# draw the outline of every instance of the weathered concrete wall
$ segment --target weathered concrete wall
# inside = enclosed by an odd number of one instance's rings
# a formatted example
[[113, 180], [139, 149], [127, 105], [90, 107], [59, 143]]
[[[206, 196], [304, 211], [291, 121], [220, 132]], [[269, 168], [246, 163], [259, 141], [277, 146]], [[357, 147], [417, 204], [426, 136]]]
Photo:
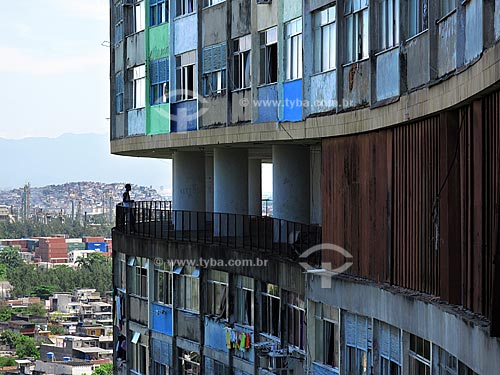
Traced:
[[494, 18], [495, 26], [494, 24], [495, 30], [495, 38], [498, 39], [500, 38], [500, 0], [496, 0], [495, 3], [495, 14]]
[[[392, 325], [419, 336], [439, 346], [458, 358], [465, 364], [478, 374], [496, 374], [500, 365], [500, 341], [495, 338], [489, 338], [489, 327], [482, 327], [483, 322], [469, 320], [448, 306], [434, 304], [384, 289], [374, 284], [363, 284], [341, 279], [332, 279], [332, 288], [321, 288], [321, 276], [308, 276], [308, 280], [306, 294], [308, 298], [358, 314], [374, 318]], [[473, 348], [470, 343], [475, 343]]]
[[123, 70], [124, 64], [123, 56], [124, 50], [123, 51], [124, 45], [123, 43], [120, 43], [115, 47], [114, 52], [114, 57], [115, 55], [114, 62], [114, 72], [117, 73], [122, 70]]
[[400, 85], [399, 55], [399, 49], [393, 49], [377, 56], [376, 61], [377, 66], [376, 69], [376, 100], [381, 100], [397, 96], [399, 95]]
[[251, 103], [252, 97], [250, 88], [249, 89], [241, 90], [232, 93], [232, 106], [231, 110], [232, 112], [231, 123], [247, 122], [251, 121], [252, 111]]
[[483, 0], [472, 0], [465, 5], [466, 18], [465, 33], [465, 64], [475, 59], [481, 54], [483, 47]]
[[203, 30], [202, 35], [202, 46], [208, 46], [226, 41], [226, 22], [227, 10], [226, 1], [223, 2], [211, 7], [205, 8], [202, 11], [202, 26]]
[[170, 132], [170, 106], [169, 102], [164, 104], [158, 105], [150, 107], [150, 129], [148, 129], [148, 135], [161, 134]]
[[263, 86], [258, 88], [258, 122], [273, 122], [278, 120], [278, 95], [277, 84]]
[[177, 335], [186, 339], [199, 342], [201, 337], [199, 319], [199, 315], [179, 310], [177, 313], [176, 332]]
[[174, 40], [174, 54], [178, 55], [185, 52], [197, 49], [197, 34], [194, 32], [185, 32], [188, 30], [197, 30], [198, 28], [197, 21], [198, 23], [198, 17], [196, 13], [188, 16], [177, 18], [174, 22], [175, 31]]
[[456, 69], [456, 63], [457, 55], [456, 51], [457, 45], [457, 13], [454, 13], [438, 24], [438, 46], [437, 50], [438, 62], [438, 73], [440, 77]]
[[369, 103], [370, 101], [370, 89], [371, 85], [370, 78], [370, 62], [367, 61], [360, 62], [351, 64], [343, 68], [343, 102], [345, 102], [344, 108], [350, 108]]
[[126, 135], [125, 122], [126, 118], [126, 114], [123, 113], [115, 115], [114, 126], [113, 138], [121, 138], [125, 136]]
[[203, 101], [200, 101], [202, 108], [201, 110], [203, 114], [202, 121], [204, 126], [218, 125], [222, 125], [226, 123], [227, 105], [226, 95], [222, 95], [224, 96], [210, 97], [203, 98]]
[[129, 309], [130, 313], [129, 318], [130, 320], [146, 326], [148, 325], [148, 300], [132, 296], [129, 296]]
[[321, 147], [311, 147], [311, 154], [310, 158], [311, 165], [310, 169], [311, 173], [310, 182], [311, 188], [310, 186], [311, 203], [310, 201], [311, 218], [310, 220], [311, 224], [316, 224], [320, 225], [322, 221], [321, 181]]
[[310, 95], [311, 101], [310, 112], [313, 113], [327, 112], [336, 109], [337, 99], [337, 72], [335, 71], [328, 72], [311, 76], [310, 80], [311, 84], [311, 90]]
[[303, 102], [302, 83], [302, 79], [297, 79], [299, 80], [290, 81], [283, 83], [283, 94], [284, 98], [283, 109], [283, 117], [282, 121], [302, 121], [302, 106]]
[[152, 60], [161, 58], [169, 56], [169, 31], [170, 23], [165, 23], [149, 29], [149, 59]]
[[292, 0], [283, 0], [283, 4], [284, 9], [283, 16], [283, 22], [287, 22], [294, 19], [302, 16], [302, 1]]
[[278, 1], [272, 1], [271, 4], [259, 5], [256, 6], [257, 12], [257, 30], [260, 31], [270, 28], [278, 24]]
[[197, 100], [191, 100], [182, 102], [171, 104], [172, 109], [171, 114], [171, 132], [179, 132], [197, 130]]
[[235, 38], [243, 36], [251, 33], [251, 2], [246, 0], [232, 0], [232, 11], [231, 38]]
[[429, 55], [429, 33], [426, 32], [414, 38], [406, 44], [407, 53], [406, 57], [407, 69], [407, 81], [408, 89], [412, 89], [423, 85], [429, 81], [430, 77], [430, 72], [429, 68], [430, 64]]
[[128, 118], [128, 135], [142, 135], [146, 134], [146, 112], [145, 107], [141, 109], [129, 110], [127, 114]]
[[330, 0], [310, 0], [309, 3], [309, 10], [312, 11], [327, 5], [331, 5], [334, 3]]
[[145, 60], [145, 32], [140, 32], [135, 34], [131, 35], [126, 38], [127, 50], [126, 67], [130, 68], [134, 66], [144, 64]]

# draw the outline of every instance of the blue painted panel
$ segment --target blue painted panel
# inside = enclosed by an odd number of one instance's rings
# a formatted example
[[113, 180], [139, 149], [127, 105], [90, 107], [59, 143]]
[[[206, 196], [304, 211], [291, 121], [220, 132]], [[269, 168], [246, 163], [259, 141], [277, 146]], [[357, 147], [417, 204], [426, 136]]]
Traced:
[[302, 121], [302, 79], [298, 79], [300, 80], [296, 80], [284, 83], [283, 87], [284, 91], [284, 116], [283, 121]]
[[213, 349], [227, 353], [228, 351], [226, 344], [226, 336], [225, 325], [210, 318], [205, 317], [205, 345]]
[[152, 360], [170, 367], [173, 365], [172, 356], [173, 355], [172, 350], [172, 345], [169, 343], [152, 337]]
[[172, 325], [173, 319], [172, 308], [156, 303], [152, 303], [151, 315], [152, 327], [153, 330], [167, 335], [172, 337], [173, 333]]
[[311, 76], [311, 113], [328, 112], [336, 109], [337, 105], [337, 94], [336, 89], [337, 87], [336, 70]]
[[177, 18], [174, 22], [175, 32], [174, 37], [175, 35], [174, 47], [175, 45], [175, 55], [180, 54], [189, 51], [197, 49], [197, 33], [189, 32], [185, 32], [188, 30], [197, 30], [197, 26], [198, 20], [197, 15], [195, 12], [194, 14]]
[[316, 363], [313, 363], [313, 375], [337, 375], [339, 374], [338, 370], [331, 368], [322, 366]]
[[[377, 100], [381, 100], [397, 96], [399, 95], [399, 88], [400, 84], [399, 79], [399, 49], [393, 49], [377, 56], [376, 61], [377, 66], [376, 77], [376, 94]], [[391, 77], [391, 79], [387, 79], [387, 77]]]
[[138, 109], [128, 111], [128, 136], [137, 135], [144, 135], [146, 131], [146, 112], [144, 108]]
[[171, 121], [172, 132], [180, 132], [197, 130], [197, 100], [189, 100], [191, 101], [186, 101], [172, 104], [171, 107], [172, 108]]
[[278, 97], [277, 84], [273, 85], [270, 85], [258, 88], [258, 122], [276, 122], [278, 119]]
[[106, 252], [107, 250], [107, 244], [104, 242], [89, 242], [85, 243], [85, 249], [88, 250], [97, 250], [101, 252]]

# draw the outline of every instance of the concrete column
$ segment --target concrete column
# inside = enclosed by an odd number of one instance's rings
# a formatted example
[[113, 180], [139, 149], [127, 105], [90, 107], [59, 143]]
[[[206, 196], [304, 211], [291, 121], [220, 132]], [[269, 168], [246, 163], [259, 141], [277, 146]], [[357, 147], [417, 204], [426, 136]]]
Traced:
[[248, 189], [248, 150], [244, 149], [238, 149], [220, 148], [214, 150], [214, 213], [221, 213], [221, 215], [214, 214], [214, 226], [216, 235], [227, 236], [240, 235], [243, 231], [243, 223], [244, 221], [242, 216], [230, 216], [223, 214], [232, 214], [247, 215], [249, 198]]
[[248, 159], [248, 170], [249, 174], [248, 179], [248, 192], [249, 198], [248, 205], [249, 215], [262, 216], [262, 164], [260, 159]]
[[205, 212], [214, 212], [214, 180], [213, 176], [214, 170], [214, 162], [213, 155], [206, 155], [205, 160], [205, 197], [206, 207]]
[[204, 221], [204, 216], [195, 212], [205, 212], [206, 207], [205, 198], [205, 157], [203, 152], [178, 151], [174, 153], [173, 160], [173, 210], [177, 210], [173, 218], [175, 224], [176, 230], [196, 230]]
[[310, 147], [291, 145], [274, 145], [272, 150], [273, 152], [273, 217], [286, 220], [304, 223], [309, 223], [310, 219]]
[[204, 153], [200, 152], [176, 151], [173, 157], [173, 210], [197, 211], [204, 212], [205, 208], [205, 160]]

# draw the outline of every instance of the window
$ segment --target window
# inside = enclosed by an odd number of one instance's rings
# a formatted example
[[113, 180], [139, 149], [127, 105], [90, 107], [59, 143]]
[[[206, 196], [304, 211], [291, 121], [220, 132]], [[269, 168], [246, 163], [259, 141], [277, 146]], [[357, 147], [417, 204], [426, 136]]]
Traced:
[[223, 2], [226, 0], [203, 0], [203, 6], [206, 7], [212, 6]]
[[431, 375], [431, 346], [430, 342], [412, 334], [410, 336], [409, 366], [409, 375]]
[[161, 363], [154, 361], [153, 364], [153, 375], [166, 375], [168, 374], [167, 370], [167, 366]]
[[237, 276], [236, 283], [236, 321], [241, 324], [249, 326], [253, 326], [254, 322], [254, 280], [251, 278], [243, 276]]
[[196, 79], [196, 71], [195, 67], [196, 59], [196, 54], [195, 50], [190, 52], [187, 52], [181, 55], [176, 56], [176, 67], [177, 88], [178, 92], [177, 96], [177, 100], [180, 101], [193, 99], [195, 95], [194, 91]]
[[144, 30], [145, 28], [145, 3], [144, 1], [140, 1], [134, 5], [134, 14], [135, 30], [134, 30], [136, 33]]
[[402, 361], [401, 348], [402, 344], [401, 337], [401, 331], [395, 327], [389, 325], [380, 321], [378, 324], [379, 329], [378, 331], [379, 353], [380, 353], [381, 375], [401, 375], [402, 369]]
[[162, 24], [168, 21], [169, 9], [168, 4], [169, 4], [168, 0], [150, 0], [150, 26], [154, 26]]
[[330, 70], [335, 69], [336, 65], [336, 6], [332, 6], [314, 13], [314, 50], [315, 54], [314, 58], [315, 70], [317, 72], [324, 72]]
[[154, 300], [161, 303], [168, 305], [172, 305], [173, 301], [172, 295], [173, 291], [173, 282], [172, 263], [167, 261], [163, 261], [160, 266], [155, 263], [154, 278], [155, 291]]
[[147, 370], [146, 360], [147, 356], [147, 337], [146, 337], [138, 332], [131, 331], [131, 359], [132, 360], [131, 369], [135, 372], [141, 374], [146, 374]]
[[198, 353], [185, 350], [180, 350], [179, 367], [181, 371], [181, 375], [200, 375], [200, 356]]
[[408, 37], [411, 37], [421, 32], [422, 32], [428, 28], [428, 9], [427, 0], [408, 0], [409, 16], [409, 33]]
[[443, 17], [447, 15], [456, 9], [455, 0], [440, 0], [440, 17]]
[[335, 368], [339, 367], [340, 338], [339, 315], [339, 309], [318, 303], [314, 303], [315, 311], [315, 355], [314, 357], [316, 361]]
[[217, 45], [203, 48], [203, 96], [213, 96], [221, 94], [226, 90], [226, 43], [222, 43]]
[[278, 79], [278, 59], [277, 36], [277, 27], [274, 27], [260, 33], [260, 84], [267, 84], [276, 83]]
[[280, 337], [280, 306], [279, 287], [275, 285], [271, 284], [267, 284], [266, 288], [266, 292], [262, 293], [262, 315], [261, 319], [262, 323], [262, 332], [269, 334], [276, 337]]
[[128, 262], [128, 274], [130, 275], [129, 292], [138, 296], [148, 298], [148, 270], [149, 262], [146, 258], [136, 257], [129, 257]]
[[369, 25], [368, 0], [346, 0], [345, 5], [344, 12], [346, 24], [346, 58], [348, 63], [360, 60], [368, 57], [369, 55], [368, 45]]
[[180, 308], [197, 312], [199, 311], [199, 270], [191, 266], [184, 266], [182, 270], [182, 274], [180, 276], [180, 285], [179, 306]]
[[243, 37], [233, 40], [233, 48], [234, 52], [233, 59], [233, 83], [234, 89], [240, 89], [249, 88], [251, 85], [251, 34]]
[[289, 22], [285, 26], [285, 38], [286, 60], [286, 80], [292, 80], [302, 78], [303, 63], [302, 50], [302, 17]]
[[217, 318], [228, 319], [227, 299], [228, 289], [228, 273], [220, 271], [214, 270], [209, 270], [207, 290], [208, 304], [207, 302], [208, 310], [209, 315], [215, 315]]
[[305, 349], [305, 338], [306, 334], [305, 327], [305, 310], [304, 301], [297, 295], [293, 293], [289, 293], [288, 296], [287, 311], [288, 343], [291, 345], [303, 350]]
[[124, 104], [123, 100], [124, 96], [124, 77], [123, 72], [120, 72], [115, 75], [115, 107], [116, 113], [122, 113], [124, 110]]
[[210, 375], [227, 375], [229, 372], [227, 367], [222, 363], [209, 357], [205, 357], [205, 374]]
[[399, 0], [383, 0], [379, 3], [380, 17], [380, 49], [382, 50], [390, 48], [398, 45], [399, 39]]
[[370, 371], [369, 354], [371, 350], [370, 343], [371, 322], [365, 317], [349, 313], [345, 313], [343, 322], [344, 326], [345, 357], [345, 363], [346, 375], [369, 375]]
[[141, 65], [135, 67], [131, 69], [132, 75], [133, 105], [132, 108], [141, 108], [145, 107], [145, 85], [146, 81], [145, 74], [145, 65]]
[[123, 2], [121, 1], [117, 1], [119, 2], [116, 2], [113, 9], [114, 9], [114, 42], [115, 46], [120, 43], [123, 39], [124, 35], [124, 27], [123, 6]]
[[168, 58], [163, 58], [165, 59], [154, 60], [150, 62], [150, 79], [151, 83], [150, 92], [150, 101], [151, 105], [155, 105], [169, 102], [169, 62]]
[[180, 16], [188, 14], [195, 12], [195, 0], [176, 0], [176, 16]]

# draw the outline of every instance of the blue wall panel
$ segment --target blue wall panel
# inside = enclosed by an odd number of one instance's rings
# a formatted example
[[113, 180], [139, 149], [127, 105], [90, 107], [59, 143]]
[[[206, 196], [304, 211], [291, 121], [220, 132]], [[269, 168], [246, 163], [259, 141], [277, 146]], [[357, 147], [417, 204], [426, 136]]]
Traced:
[[284, 116], [283, 121], [302, 121], [302, 79], [284, 83], [283, 87], [284, 91]]
[[313, 363], [313, 375], [338, 375], [339, 373], [338, 371], [332, 368], [330, 368], [318, 365], [317, 363]]
[[205, 317], [205, 345], [213, 349], [227, 353], [228, 351], [226, 344], [226, 336], [225, 325], [212, 319]]
[[172, 132], [181, 132], [188, 131], [197, 130], [197, 100], [186, 101], [172, 104], [171, 122]]
[[160, 304], [152, 303], [151, 315], [152, 327], [153, 330], [167, 335], [171, 337], [173, 332], [172, 327], [172, 308]]
[[278, 119], [278, 96], [277, 85], [270, 85], [258, 88], [258, 101], [259, 105], [258, 112], [258, 122], [276, 122]]
[[172, 350], [172, 345], [164, 341], [158, 339], [152, 338], [152, 360], [170, 367], [173, 365], [172, 356], [173, 355]]

